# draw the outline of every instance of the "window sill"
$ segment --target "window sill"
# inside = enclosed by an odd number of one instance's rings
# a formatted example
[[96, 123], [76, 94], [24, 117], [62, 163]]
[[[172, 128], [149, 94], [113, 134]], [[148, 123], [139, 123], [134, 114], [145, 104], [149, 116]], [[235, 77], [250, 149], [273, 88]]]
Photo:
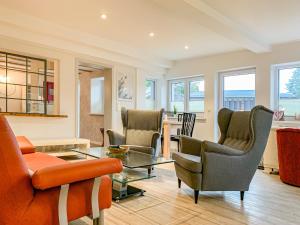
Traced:
[[49, 114], [45, 115], [47, 114], [31, 113], [18, 113], [4, 112], [0, 112], [0, 115], [8, 116], [12, 116], [27, 117], [41, 117], [58, 118], [66, 118], [69, 116], [65, 115], [53, 115]]
[[88, 115], [93, 116], [104, 116], [104, 113], [91, 113]]
[[286, 127], [299, 128], [300, 126], [300, 121], [298, 120], [295, 120], [291, 121], [273, 121], [272, 126], [272, 128], [279, 128], [283, 127], [282, 128]]

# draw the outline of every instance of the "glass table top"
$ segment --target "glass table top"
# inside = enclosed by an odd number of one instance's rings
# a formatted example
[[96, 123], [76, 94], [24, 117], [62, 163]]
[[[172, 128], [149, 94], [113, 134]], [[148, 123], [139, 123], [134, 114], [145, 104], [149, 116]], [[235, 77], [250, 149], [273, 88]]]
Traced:
[[113, 181], [120, 183], [125, 184], [136, 181], [148, 179], [155, 177], [156, 177], [153, 173], [149, 174], [147, 172], [139, 170], [135, 169], [124, 168], [122, 172], [121, 173], [117, 173], [112, 175]]
[[[162, 164], [174, 162], [171, 158], [157, 157], [148, 154], [137, 152], [138, 151], [129, 150], [125, 155], [121, 157], [116, 158], [120, 158], [122, 162], [124, 167], [131, 168], [131, 169], [136, 168], [147, 167]], [[98, 158], [113, 158], [114, 156], [110, 154], [107, 148], [108, 147], [91, 147], [93, 148], [83, 149], [77, 148], [71, 150], [91, 157]]]

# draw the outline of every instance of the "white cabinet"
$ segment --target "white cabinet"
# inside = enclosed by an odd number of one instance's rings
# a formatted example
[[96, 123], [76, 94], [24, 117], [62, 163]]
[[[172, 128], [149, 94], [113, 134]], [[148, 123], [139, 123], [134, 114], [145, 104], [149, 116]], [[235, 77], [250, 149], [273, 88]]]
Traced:
[[271, 129], [267, 144], [263, 157], [263, 163], [264, 167], [269, 168], [275, 169], [279, 169], [278, 162], [278, 154], [277, 147], [276, 132], [277, 128], [273, 127]]
[[270, 133], [265, 151], [263, 157], [263, 163], [264, 167], [274, 169], [279, 169], [278, 156], [277, 144], [276, 131], [277, 129], [290, 128], [300, 128], [300, 121], [273, 121], [273, 124]]

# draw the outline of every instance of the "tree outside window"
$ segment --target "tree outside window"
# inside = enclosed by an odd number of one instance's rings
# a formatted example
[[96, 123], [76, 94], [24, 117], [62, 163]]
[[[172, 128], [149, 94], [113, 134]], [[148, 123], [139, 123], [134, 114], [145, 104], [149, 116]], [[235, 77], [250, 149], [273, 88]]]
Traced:
[[294, 67], [296, 68], [279, 69], [279, 93], [278, 110], [282, 110], [285, 112], [285, 116], [295, 116], [296, 113], [300, 113], [300, 68]]

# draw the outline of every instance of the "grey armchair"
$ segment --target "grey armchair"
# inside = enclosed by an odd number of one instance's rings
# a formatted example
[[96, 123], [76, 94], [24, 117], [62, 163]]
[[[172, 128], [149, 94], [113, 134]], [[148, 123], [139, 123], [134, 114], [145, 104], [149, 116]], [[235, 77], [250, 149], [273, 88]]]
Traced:
[[149, 154], [156, 156], [160, 154], [160, 140], [162, 129], [162, 119], [164, 110], [162, 109], [159, 111], [135, 110], [127, 110], [124, 106], [121, 110], [121, 114], [123, 126], [123, 134], [120, 134], [112, 130], [107, 131], [109, 138], [110, 145], [130, 145], [130, 149], [133, 150]]
[[218, 143], [197, 140], [189, 137], [181, 136], [181, 152], [172, 154], [175, 161], [175, 168], [178, 179], [178, 185], [180, 189], [181, 180], [194, 190], [195, 204], [198, 200], [199, 191], [240, 191], [242, 201], [244, 197], [244, 192], [248, 190], [252, 179], [265, 149], [272, 122], [273, 112], [262, 106], [256, 106], [249, 112], [235, 112], [225, 108], [221, 109], [218, 114], [218, 122], [221, 135]]

